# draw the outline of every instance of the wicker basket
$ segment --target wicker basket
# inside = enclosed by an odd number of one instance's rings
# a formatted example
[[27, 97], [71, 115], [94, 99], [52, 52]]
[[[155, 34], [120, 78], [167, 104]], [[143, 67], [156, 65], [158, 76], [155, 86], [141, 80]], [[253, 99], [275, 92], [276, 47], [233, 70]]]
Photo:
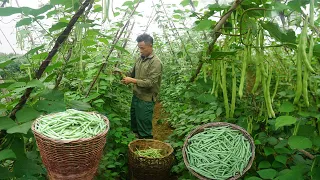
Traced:
[[35, 129], [35, 126], [39, 119], [36, 119], [33, 123], [31, 128], [35, 136], [42, 160], [48, 172], [49, 180], [92, 180], [94, 177], [98, 167], [98, 165], [102, 155], [104, 146], [106, 142], [106, 136], [109, 129], [109, 121], [106, 117], [101, 115], [107, 125], [106, 130], [99, 134], [94, 137], [88, 138], [84, 138], [76, 140], [57, 140], [50, 138], [38, 133]]
[[[128, 147], [129, 149], [128, 153], [129, 159], [129, 175], [131, 179], [144, 180], [167, 180], [170, 175], [170, 171], [173, 165], [174, 161], [173, 149], [170, 144], [161, 141], [150, 139], [139, 139], [133, 141], [129, 143]], [[137, 149], [140, 150], [149, 149], [147, 148], [162, 149], [162, 153], [163, 157], [161, 158], [151, 158], [138, 156], [135, 152]]]
[[[205, 128], [215, 127], [224, 126], [228, 126], [232, 128], [232, 129], [239, 130], [249, 141], [251, 145], [251, 149], [252, 155], [248, 163], [243, 172], [243, 174], [249, 170], [250, 169], [254, 159], [255, 155], [255, 147], [254, 142], [252, 138], [248, 132], [241, 127], [234, 124], [232, 124], [224, 122], [213, 122], [215, 123], [211, 123], [205, 124], [197, 128], [190, 133], [187, 137], [185, 141], [182, 149], [183, 159], [185, 164], [188, 169], [193, 175], [201, 180], [208, 180], [210, 179], [203, 176], [202, 176], [190, 168], [189, 162], [188, 162], [186, 153], [186, 149], [188, 144], [188, 140], [194, 135], [198, 133], [203, 132]], [[231, 180], [235, 180], [241, 177], [240, 173], [235, 176], [228, 179]]]

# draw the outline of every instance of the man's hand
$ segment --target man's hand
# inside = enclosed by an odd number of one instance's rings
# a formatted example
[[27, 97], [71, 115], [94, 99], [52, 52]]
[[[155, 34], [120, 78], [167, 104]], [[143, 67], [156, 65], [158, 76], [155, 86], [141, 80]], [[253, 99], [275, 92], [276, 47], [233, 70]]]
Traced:
[[126, 77], [122, 79], [121, 82], [125, 84], [129, 84], [132, 83], [136, 84], [137, 80], [133, 78], [129, 77]]

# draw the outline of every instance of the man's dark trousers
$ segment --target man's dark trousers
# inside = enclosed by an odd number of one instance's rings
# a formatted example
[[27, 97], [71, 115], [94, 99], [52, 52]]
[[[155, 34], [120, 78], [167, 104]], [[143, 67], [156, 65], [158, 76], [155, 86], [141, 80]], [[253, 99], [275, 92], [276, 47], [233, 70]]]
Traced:
[[155, 103], [152, 101], [150, 102], [144, 101], [133, 95], [132, 99], [130, 112], [131, 114], [131, 128], [134, 133], [138, 133], [139, 137], [142, 138], [153, 138], [152, 133], [152, 124], [153, 112]]

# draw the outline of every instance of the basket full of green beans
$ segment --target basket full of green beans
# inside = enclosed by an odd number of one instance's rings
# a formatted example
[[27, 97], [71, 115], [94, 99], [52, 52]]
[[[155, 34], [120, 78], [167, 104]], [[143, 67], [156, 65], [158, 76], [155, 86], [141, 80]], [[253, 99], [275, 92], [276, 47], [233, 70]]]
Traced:
[[173, 149], [170, 144], [161, 141], [150, 139], [138, 139], [129, 143], [128, 147], [128, 151], [129, 173], [131, 179], [135, 179], [140, 180], [144, 179], [146, 180], [150, 179], [155, 180], [167, 180], [170, 175], [170, 171], [173, 165], [174, 161]]
[[63, 112], [54, 113], [39, 117], [39, 118], [34, 121], [31, 128], [35, 136], [42, 160], [48, 172], [49, 179], [54, 180], [63, 180], [67, 179], [78, 180], [92, 180], [97, 170], [99, 162], [101, 158], [106, 141], [106, 136], [109, 129], [109, 120], [103, 115], [93, 112], [84, 112], [73, 109], [69, 109]]
[[227, 179], [234, 180], [239, 178], [251, 168], [255, 155], [255, 147], [253, 139], [247, 131], [240, 127], [234, 124], [222, 122], [215, 122], [202, 125], [191, 132], [186, 139], [183, 146], [182, 151], [184, 162], [189, 171], [196, 177], [202, 180], [214, 179], [219, 180]]

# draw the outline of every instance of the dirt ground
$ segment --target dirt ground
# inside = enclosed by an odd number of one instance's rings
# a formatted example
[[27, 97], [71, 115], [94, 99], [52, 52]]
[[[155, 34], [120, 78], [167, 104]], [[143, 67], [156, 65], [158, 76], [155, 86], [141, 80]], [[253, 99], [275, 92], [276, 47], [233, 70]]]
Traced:
[[167, 140], [169, 136], [172, 132], [173, 130], [165, 120], [164, 122], [164, 119], [166, 116], [164, 112], [162, 110], [162, 106], [158, 101], [155, 105], [153, 116], [153, 135], [154, 139], [162, 141]]

